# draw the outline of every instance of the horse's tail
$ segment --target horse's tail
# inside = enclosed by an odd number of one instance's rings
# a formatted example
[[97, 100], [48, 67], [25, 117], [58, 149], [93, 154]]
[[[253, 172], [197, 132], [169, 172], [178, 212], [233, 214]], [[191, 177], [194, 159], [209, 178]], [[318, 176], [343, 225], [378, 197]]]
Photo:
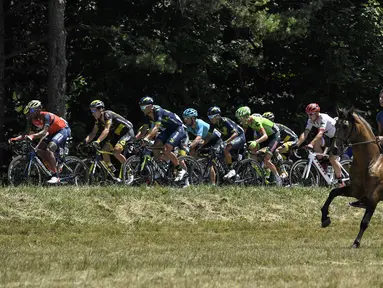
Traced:
[[372, 176], [377, 177], [381, 180], [379, 181], [383, 181], [383, 154], [381, 154], [376, 158], [375, 162], [374, 160], [370, 166], [370, 172]]

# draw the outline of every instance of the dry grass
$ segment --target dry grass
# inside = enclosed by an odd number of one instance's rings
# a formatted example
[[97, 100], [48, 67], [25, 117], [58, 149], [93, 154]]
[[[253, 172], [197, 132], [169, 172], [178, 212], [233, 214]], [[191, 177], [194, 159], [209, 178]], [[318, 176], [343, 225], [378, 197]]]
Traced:
[[0, 286], [13, 287], [25, 286], [30, 287], [125, 287], [129, 286], [150, 287], [303, 287], [380, 287], [383, 272], [380, 268], [383, 263], [381, 212], [379, 207], [363, 239], [361, 249], [349, 249], [358, 230], [363, 211], [346, 206], [348, 199], [342, 198], [335, 200], [331, 210], [333, 225], [325, 229], [320, 228], [320, 209], [329, 191], [321, 189], [304, 189], [248, 188], [228, 187], [222, 188], [200, 187], [181, 190], [158, 187], [129, 189], [117, 187], [97, 188], [57, 188], [26, 188], [19, 189], [0, 189]]

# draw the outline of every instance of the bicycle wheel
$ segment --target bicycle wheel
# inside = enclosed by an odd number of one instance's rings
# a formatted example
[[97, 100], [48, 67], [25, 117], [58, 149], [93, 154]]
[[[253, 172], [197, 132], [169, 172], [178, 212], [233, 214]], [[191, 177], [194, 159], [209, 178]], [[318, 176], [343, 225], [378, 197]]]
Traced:
[[211, 169], [214, 171], [215, 175], [215, 185], [220, 185], [220, 177], [221, 177], [220, 173], [218, 169], [214, 164], [209, 167], [208, 166], [208, 159], [206, 158], [201, 158], [197, 160], [200, 165], [200, 170], [202, 171], [201, 178], [202, 176], [201, 182], [207, 184], [212, 182], [210, 177]]
[[178, 159], [180, 162], [184, 162], [188, 176], [189, 184], [192, 185], [196, 185], [201, 183], [203, 179], [202, 174], [203, 174], [200, 165], [196, 159], [190, 156], [179, 156]]
[[59, 171], [60, 175], [60, 183], [67, 184], [69, 184], [81, 186], [88, 184], [89, 179], [88, 174], [89, 170], [85, 163], [79, 158], [75, 156], [66, 156], [62, 165], [62, 169], [63, 170]]
[[289, 177], [290, 185], [293, 186], [301, 185], [304, 186], [318, 186], [319, 184], [319, 177], [315, 167], [311, 166], [307, 179], [303, 179], [303, 175], [306, 169], [308, 162], [308, 160], [306, 160], [302, 159], [297, 161], [293, 164], [291, 168]]
[[89, 167], [89, 185], [102, 185], [106, 184], [107, 180], [107, 173], [104, 169], [99, 162], [92, 161], [90, 166]]
[[42, 178], [41, 173], [39, 169], [37, 164], [33, 161], [30, 162], [25, 156], [19, 155], [12, 160], [8, 168], [8, 180], [11, 186], [28, 185], [41, 185]]
[[130, 156], [127, 160], [123, 165], [122, 169], [122, 173], [123, 183], [128, 183], [136, 186], [144, 184], [148, 185], [152, 185], [154, 182], [154, 172], [152, 167], [149, 162], [142, 167], [141, 158], [138, 156]]
[[259, 165], [257, 161], [250, 159], [244, 159], [239, 162], [235, 167], [236, 173], [235, 179], [234, 183], [237, 184], [249, 186], [247, 185], [265, 185], [265, 177], [264, 172], [260, 165]]

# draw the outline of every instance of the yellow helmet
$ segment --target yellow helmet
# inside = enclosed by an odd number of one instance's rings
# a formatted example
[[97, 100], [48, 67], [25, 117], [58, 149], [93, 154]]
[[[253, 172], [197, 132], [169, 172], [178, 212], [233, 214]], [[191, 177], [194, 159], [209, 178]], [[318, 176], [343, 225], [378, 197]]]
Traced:
[[41, 108], [42, 106], [41, 102], [38, 100], [33, 100], [29, 102], [24, 109], [24, 114], [28, 114], [29, 113], [31, 108], [35, 109], [37, 108]]
[[100, 100], [95, 100], [91, 102], [89, 106], [89, 108], [103, 108], [105, 107], [104, 103]]

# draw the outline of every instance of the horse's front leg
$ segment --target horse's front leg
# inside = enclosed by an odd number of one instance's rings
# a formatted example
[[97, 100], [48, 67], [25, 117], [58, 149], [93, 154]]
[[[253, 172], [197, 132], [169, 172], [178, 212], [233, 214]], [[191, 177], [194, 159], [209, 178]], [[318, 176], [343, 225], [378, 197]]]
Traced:
[[331, 224], [331, 220], [328, 216], [329, 211], [329, 207], [332, 201], [338, 196], [345, 196], [347, 197], [351, 195], [351, 188], [348, 184], [348, 186], [337, 188], [332, 189], [325, 203], [321, 209], [322, 214], [321, 223], [322, 227], [324, 228], [330, 225]]
[[372, 217], [375, 211], [377, 205], [381, 197], [379, 196], [381, 195], [383, 191], [383, 187], [382, 185], [378, 185], [378, 186], [374, 191], [371, 196], [366, 199], [366, 210], [364, 215], [360, 224], [360, 229], [358, 234], [354, 242], [352, 247], [355, 248], [359, 248], [360, 246], [361, 239], [364, 233], [367, 228]]

